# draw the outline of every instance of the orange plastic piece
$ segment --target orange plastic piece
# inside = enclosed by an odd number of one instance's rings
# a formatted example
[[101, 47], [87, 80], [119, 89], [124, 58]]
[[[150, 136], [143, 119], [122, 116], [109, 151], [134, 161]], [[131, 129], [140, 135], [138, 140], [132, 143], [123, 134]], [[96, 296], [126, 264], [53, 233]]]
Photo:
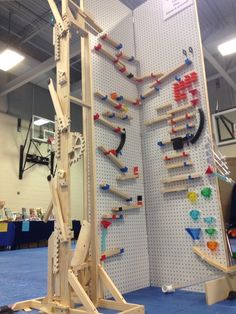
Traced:
[[212, 251], [216, 251], [218, 249], [219, 245], [220, 244], [216, 241], [207, 241], [207, 247]]
[[118, 98], [118, 94], [115, 92], [114, 92], [110, 94], [111, 98], [114, 100], [116, 100]]

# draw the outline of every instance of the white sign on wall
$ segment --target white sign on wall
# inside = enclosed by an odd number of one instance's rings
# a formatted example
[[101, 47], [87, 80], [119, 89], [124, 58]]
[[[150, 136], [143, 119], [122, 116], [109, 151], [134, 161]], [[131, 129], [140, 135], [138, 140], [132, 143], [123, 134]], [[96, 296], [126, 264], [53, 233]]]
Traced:
[[168, 19], [169, 18], [179, 12], [191, 5], [193, 4], [193, 0], [162, 0], [163, 12], [164, 16], [164, 20]]

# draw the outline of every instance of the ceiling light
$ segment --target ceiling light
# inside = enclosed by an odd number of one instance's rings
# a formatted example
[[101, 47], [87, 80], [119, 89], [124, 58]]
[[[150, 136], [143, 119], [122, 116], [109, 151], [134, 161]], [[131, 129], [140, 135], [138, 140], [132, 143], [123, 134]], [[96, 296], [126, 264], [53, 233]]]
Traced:
[[41, 126], [46, 124], [51, 121], [48, 120], [43, 118], [41, 118], [39, 119], [35, 121], [34, 120], [34, 125], [39, 126]]
[[236, 38], [233, 39], [223, 43], [218, 46], [218, 49], [222, 55], [223, 56], [229, 55], [235, 53], [236, 53]]
[[21, 62], [24, 58], [24, 56], [15, 51], [14, 51], [10, 49], [6, 49], [1, 53], [0, 54], [0, 69], [4, 71], [8, 71], [9, 70]]

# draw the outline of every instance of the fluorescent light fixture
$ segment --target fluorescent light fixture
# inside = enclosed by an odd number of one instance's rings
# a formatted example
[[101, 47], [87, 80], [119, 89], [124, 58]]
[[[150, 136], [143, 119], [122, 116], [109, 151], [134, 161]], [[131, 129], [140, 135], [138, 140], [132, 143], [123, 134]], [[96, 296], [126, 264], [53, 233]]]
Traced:
[[231, 54], [236, 53], [236, 38], [233, 39], [228, 41], [227, 41], [219, 45], [218, 44], [218, 49], [220, 52], [222, 56], [226, 56]]
[[24, 58], [24, 56], [13, 50], [7, 48], [1, 53], [0, 54], [0, 69], [4, 71], [8, 71], [9, 70], [21, 62]]
[[34, 125], [39, 126], [41, 126], [48, 123], [49, 122], [51, 122], [49, 120], [42, 118], [39, 119], [35, 121], [34, 120]]

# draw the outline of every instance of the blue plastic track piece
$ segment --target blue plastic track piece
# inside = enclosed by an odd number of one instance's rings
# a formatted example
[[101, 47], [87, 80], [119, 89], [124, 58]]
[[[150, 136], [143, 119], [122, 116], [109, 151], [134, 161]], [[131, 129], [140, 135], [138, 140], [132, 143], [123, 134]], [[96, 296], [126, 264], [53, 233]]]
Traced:
[[124, 248], [122, 248], [121, 250], [120, 248], [120, 253], [123, 254], [124, 252]]
[[123, 120], [127, 120], [128, 119], [128, 115], [127, 115], [123, 118], [121, 119]]
[[191, 65], [192, 63], [192, 61], [190, 59], [186, 58], [185, 63], [187, 65]]
[[175, 80], [179, 82], [180, 80], [181, 82], [181, 77], [177, 75], [175, 76]]
[[110, 118], [114, 118], [115, 117], [115, 113], [113, 113], [108, 116]]
[[124, 46], [120, 43], [121, 44], [118, 44], [115, 48], [118, 50], [122, 49], [123, 47]]
[[134, 60], [134, 56], [132, 56], [129, 58], [128, 59], [129, 62], [133, 62]]
[[121, 101], [125, 98], [122, 96], [123, 95], [119, 96], [115, 99], [118, 101]]
[[103, 101], [106, 101], [108, 97], [106, 94], [105, 96], [101, 98]]
[[145, 97], [141, 95], [140, 94], [140, 99], [145, 100]]
[[164, 147], [166, 145], [162, 143], [164, 142], [160, 141], [158, 143], [157, 141], [157, 145], [161, 147]]
[[156, 86], [154, 87], [156, 91], [159, 91], [160, 90], [159, 86]]
[[188, 177], [188, 180], [193, 180], [192, 176], [190, 174]]
[[107, 185], [100, 187], [104, 190], [109, 190], [110, 189], [110, 185], [109, 184], [105, 184]]
[[191, 165], [189, 164], [185, 161], [184, 161], [183, 165], [184, 163], [184, 167], [189, 167]]
[[128, 167], [124, 166], [126, 167], [120, 168], [120, 171], [124, 173], [128, 172]]

